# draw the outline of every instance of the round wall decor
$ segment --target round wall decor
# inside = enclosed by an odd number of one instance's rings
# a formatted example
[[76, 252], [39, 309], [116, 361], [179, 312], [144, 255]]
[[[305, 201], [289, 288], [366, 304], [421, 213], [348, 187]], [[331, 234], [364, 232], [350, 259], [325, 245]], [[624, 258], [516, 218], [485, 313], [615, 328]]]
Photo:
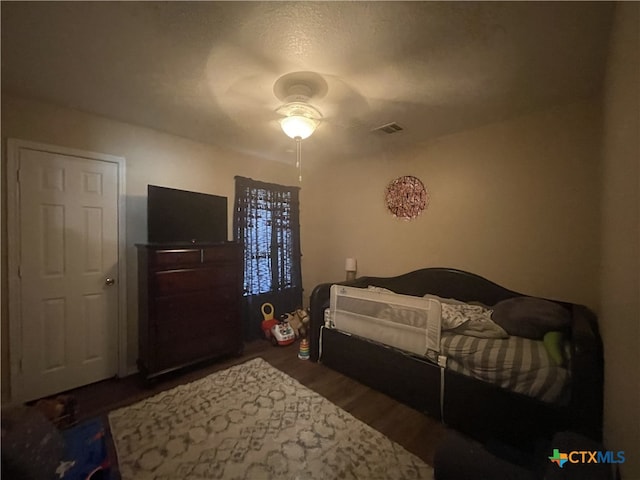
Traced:
[[409, 220], [418, 216], [427, 207], [429, 199], [428, 193], [423, 183], [417, 177], [411, 176], [402, 176], [395, 179], [388, 184], [385, 191], [385, 202], [387, 207], [392, 214], [397, 217]]

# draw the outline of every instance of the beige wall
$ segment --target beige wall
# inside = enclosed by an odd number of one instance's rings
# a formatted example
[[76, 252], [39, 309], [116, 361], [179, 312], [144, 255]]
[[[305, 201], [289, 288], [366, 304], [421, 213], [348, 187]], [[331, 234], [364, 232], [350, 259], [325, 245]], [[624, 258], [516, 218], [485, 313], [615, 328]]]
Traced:
[[[126, 158], [126, 188], [127, 268], [126, 277], [128, 289], [127, 309], [128, 313], [128, 362], [133, 367], [137, 356], [137, 280], [135, 243], [146, 242], [146, 185], [150, 183], [226, 196], [229, 200], [229, 219], [231, 223], [234, 192], [234, 175], [240, 175], [287, 185], [297, 185], [297, 174], [294, 167], [278, 162], [266, 162], [253, 159], [164, 133], [46, 104], [2, 95], [2, 145], [6, 147], [6, 138], [14, 138], [121, 156]], [[9, 388], [8, 319], [3, 301], [2, 330], [2, 399], [6, 402]], [[6, 242], [2, 241], [4, 266], [6, 264]], [[6, 168], [6, 151], [3, 150], [3, 169]], [[8, 298], [3, 290], [3, 300]]]
[[640, 226], [640, 99], [639, 48], [640, 4], [636, 2], [621, 2], [617, 7], [612, 34], [605, 87], [602, 193], [602, 219], [601, 304], [600, 324], [605, 347], [605, 409], [604, 434], [608, 449], [625, 451], [626, 462], [620, 466], [623, 479], [640, 479]]
[[[306, 174], [302, 191], [302, 243], [304, 258], [304, 284], [308, 296], [316, 283], [344, 278], [345, 257], [355, 257], [358, 261], [358, 275], [389, 276], [428, 266], [454, 267], [474, 272], [512, 289], [530, 294], [582, 303], [597, 309], [597, 281], [599, 217], [598, 178], [600, 139], [600, 110], [597, 102], [585, 102], [541, 112], [434, 140], [402, 155], [393, 152], [361, 161], [318, 165]], [[383, 193], [387, 182], [401, 175], [415, 175], [425, 183], [431, 194], [431, 204], [417, 220], [405, 221], [391, 217], [383, 204]]]

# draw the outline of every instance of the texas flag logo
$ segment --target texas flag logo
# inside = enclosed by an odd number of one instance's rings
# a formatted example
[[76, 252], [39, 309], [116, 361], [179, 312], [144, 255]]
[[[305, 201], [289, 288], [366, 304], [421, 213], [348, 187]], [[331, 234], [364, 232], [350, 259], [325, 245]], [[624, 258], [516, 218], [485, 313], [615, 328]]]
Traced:
[[568, 454], [564, 453], [560, 453], [559, 449], [554, 449], [553, 452], [553, 456], [548, 457], [551, 462], [555, 462], [561, 469], [568, 460]]

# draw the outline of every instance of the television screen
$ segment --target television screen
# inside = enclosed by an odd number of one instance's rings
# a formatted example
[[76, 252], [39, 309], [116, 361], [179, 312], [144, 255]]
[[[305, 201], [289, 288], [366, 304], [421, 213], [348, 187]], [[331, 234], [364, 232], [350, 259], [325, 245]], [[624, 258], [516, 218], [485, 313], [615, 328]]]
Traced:
[[148, 242], [153, 243], [190, 243], [194, 244], [223, 242], [227, 240], [227, 197], [175, 189], [153, 185], [148, 185], [147, 213], [148, 231]]

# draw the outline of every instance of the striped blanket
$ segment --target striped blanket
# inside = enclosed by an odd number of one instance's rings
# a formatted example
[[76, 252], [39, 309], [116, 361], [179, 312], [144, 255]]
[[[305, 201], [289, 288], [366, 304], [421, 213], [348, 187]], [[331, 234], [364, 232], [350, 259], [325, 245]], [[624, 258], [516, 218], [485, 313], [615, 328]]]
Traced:
[[562, 400], [569, 378], [569, 373], [567, 369], [557, 366], [548, 355], [543, 342], [515, 336], [504, 339], [482, 338], [443, 332], [441, 338], [441, 355], [447, 356], [447, 368], [458, 373], [501, 386], [506, 389], [527, 395], [548, 402], [557, 402]]

